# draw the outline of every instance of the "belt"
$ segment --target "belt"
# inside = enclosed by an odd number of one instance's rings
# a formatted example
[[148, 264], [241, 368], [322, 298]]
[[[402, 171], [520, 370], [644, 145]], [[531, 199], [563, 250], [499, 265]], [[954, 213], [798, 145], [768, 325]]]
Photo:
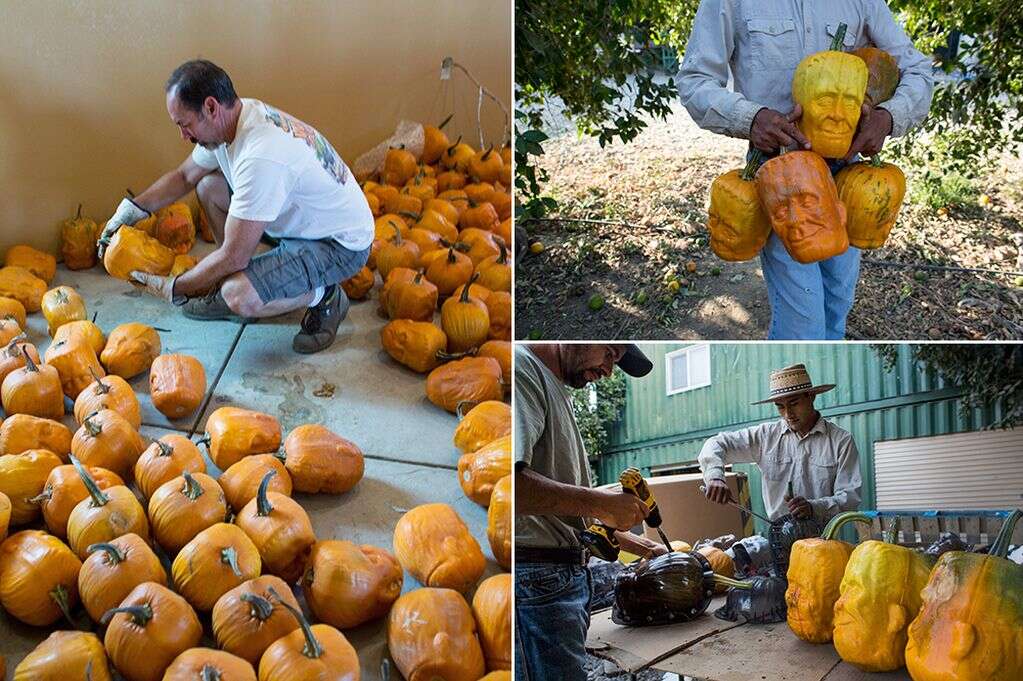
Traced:
[[581, 548], [560, 547], [556, 548], [522, 547], [515, 547], [515, 563], [550, 563], [586, 566], [588, 560], [588, 552]]

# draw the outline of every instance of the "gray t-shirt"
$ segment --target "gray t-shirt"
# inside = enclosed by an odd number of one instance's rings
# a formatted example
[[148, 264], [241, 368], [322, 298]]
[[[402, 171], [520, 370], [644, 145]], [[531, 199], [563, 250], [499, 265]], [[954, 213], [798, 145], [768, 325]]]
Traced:
[[[523, 346], [516, 346], [514, 370], [514, 449], [516, 469], [524, 465], [541, 475], [561, 483], [590, 487], [588, 462], [582, 438], [576, 423], [568, 390], [543, 362]], [[586, 519], [578, 517], [515, 515], [515, 544], [519, 547], [579, 547], [578, 533], [587, 527]]]

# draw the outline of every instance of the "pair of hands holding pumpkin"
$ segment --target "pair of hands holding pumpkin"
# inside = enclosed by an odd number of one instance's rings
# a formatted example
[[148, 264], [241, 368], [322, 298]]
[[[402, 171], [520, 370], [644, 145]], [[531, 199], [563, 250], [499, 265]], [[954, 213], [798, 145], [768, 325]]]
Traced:
[[[750, 140], [753, 146], [765, 152], [774, 153], [781, 147], [797, 147], [808, 150], [811, 148], [810, 142], [795, 124], [802, 116], [802, 107], [797, 103], [791, 113], [784, 114], [766, 107], [760, 109], [754, 117], [750, 132]], [[850, 163], [857, 154], [872, 156], [881, 151], [885, 138], [891, 133], [893, 124], [891, 114], [885, 109], [871, 106], [865, 103], [861, 107], [861, 113], [856, 133], [852, 141], [849, 151], [843, 160]]]
[[[129, 198], [125, 198], [119, 205], [114, 214], [106, 223], [103, 231], [97, 243], [99, 258], [102, 259], [106, 249], [117, 230], [126, 225], [136, 223], [150, 216], [150, 213]], [[183, 304], [186, 300], [180, 295], [176, 301], [173, 293], [176, 277], [162, 276], [141, 271], [132, 271], [130, 275], [132, 283], [138, 285], [152, 295], [175, 304]]]

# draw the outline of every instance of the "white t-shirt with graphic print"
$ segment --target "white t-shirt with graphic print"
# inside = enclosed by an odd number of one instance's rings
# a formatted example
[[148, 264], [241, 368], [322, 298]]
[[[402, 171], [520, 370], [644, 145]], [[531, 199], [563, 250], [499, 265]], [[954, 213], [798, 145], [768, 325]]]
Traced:
[[244, 98], [234, 140], [212, 150], [196, 145], [191, 158], [199, 165], [208, 169], [220, 169], [232, 190], [229, 214], [237, 218], [268, 223], [266, 231], [271, 237], [315, 240], [333, 238], [350, 250], [363, 250], [371, 245], [374, 235], [374, 218], [362, 191], [349, 169], [325, 137], [309, 125], [259, 100]]

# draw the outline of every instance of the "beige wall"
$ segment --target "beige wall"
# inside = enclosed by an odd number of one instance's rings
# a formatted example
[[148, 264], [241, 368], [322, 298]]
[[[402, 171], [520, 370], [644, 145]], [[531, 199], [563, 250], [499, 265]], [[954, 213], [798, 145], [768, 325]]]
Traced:
[[[173, 68], [189, 58], [206, 57], [227, 69], [240, 96], [261, 98], [320, 129], [348, 163], [390, 134], [401, 117], [437, 124], [454, 107], [456, 115], [449, 127], [475, 141], [476, 89], [457, 71], [445, 94], [439, 78], [441, 59], [450, 54], [509, 106], [511, 95], [511, 0], [333, 0], [282, 1], [138, 0], [5, 0], [0, 23], [0, 174], [4, 189], [0, 203], [1, 249], [19, 241], [56, 250], [58, 222], [83, 201], [88, 216], [106, 220], [127, 187], [140, 192], [163, 172], [176, 166], [190, 151], [165, 112], [163, 85]], [[484, 104], [484, 136], [500, 143], [505, 117], [495, 105]]]

